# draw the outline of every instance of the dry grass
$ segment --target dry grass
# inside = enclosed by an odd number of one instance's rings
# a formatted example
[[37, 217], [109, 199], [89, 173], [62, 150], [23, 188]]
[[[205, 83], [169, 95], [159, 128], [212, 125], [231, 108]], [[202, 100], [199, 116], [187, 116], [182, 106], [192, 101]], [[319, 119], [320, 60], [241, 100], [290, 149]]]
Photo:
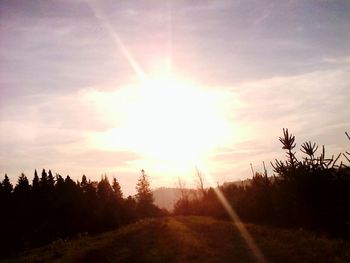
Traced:
[[[246, 247], [234, 225], [226, 221], [221, 221], [206, 217], [166, 217], [168, 218], [149, 219], [124, 227], [118, 230], [92, 237], [86, 236], [69, 241], [59, 240], [47, 246], [24, 253], [18, 257], [4, 262], [72, 262], [76, 263], [85, 262], [174, 262], [254, 262], [254, 259]], [[271, 262], [350, 262], [350, 243], [338, 240], [332, 240], [303, 231], [286, 230], [249, 224], [246, 226], [270, 263]]]

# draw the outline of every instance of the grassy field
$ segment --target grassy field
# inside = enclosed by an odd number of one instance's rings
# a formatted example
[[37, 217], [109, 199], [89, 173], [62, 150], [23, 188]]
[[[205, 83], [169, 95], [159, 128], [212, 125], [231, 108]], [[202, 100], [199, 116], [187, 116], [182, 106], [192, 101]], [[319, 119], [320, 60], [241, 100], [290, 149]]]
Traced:
[[[238, 262], [256, 262], [246, 246], [237, 229], [231, 222], [221, 221], [206, 217], [168, 217], [166, 218], [149, 219], [109, 232], [95, 236], [83, 236], [77, 239], [65, 241], [59, 240], [47, 246], [24, 253], [17, 258], [3, 261], [2, 262], [92, 262], [96, 263], [113, 262]], [[246, 227], [261, 250], [268, 262], [350, 262], [350, 243], [319, 237], [307, 232], [286, 230], [257, 225], [247, 224]]]

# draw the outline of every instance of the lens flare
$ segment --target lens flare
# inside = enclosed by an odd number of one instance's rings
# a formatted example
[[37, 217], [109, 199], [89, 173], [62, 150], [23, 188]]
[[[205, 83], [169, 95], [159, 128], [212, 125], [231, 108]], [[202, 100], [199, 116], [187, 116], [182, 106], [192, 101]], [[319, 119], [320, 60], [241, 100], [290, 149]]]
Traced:
[[106, 16], [98, 6], [96, 1], [91, 1], [87, 0], [87, 3], [94, 15], [100, 22], [101, 26], [106, 30], [111, 37], [114, 43], [117, 47], [120, 50], [127, 60], [139, 79], [139, 80], [144, 81], [145, 81], [146, 77], [146, 73], [142, 70], [140, 66], [133, 57], [128, 48], [126, 47], [121, 39], [111, 24], [108, 20]]
[[[254, 240], [242, 222], [238, 215], [234, 209], [230, 204], [219, 187], [214, 187], [214, 190], [219, 200], [226, 211], [230, 217], [234, 225], [236, 226], [240, 233], [248, 248], [252, 253], [254, 256], [256, 260], [256, 262], [262, 263], [266, 263], [267, 262], [264, 256]], [[214, 177], [210, 176], [208, 172], [203, 172], [203, 168], [201, 168], [200, 171], [201, 173], [205, 178], [211, 185], [214, 185]], [[197, 165], [197, 169], [199, 169], [198, 167]]]

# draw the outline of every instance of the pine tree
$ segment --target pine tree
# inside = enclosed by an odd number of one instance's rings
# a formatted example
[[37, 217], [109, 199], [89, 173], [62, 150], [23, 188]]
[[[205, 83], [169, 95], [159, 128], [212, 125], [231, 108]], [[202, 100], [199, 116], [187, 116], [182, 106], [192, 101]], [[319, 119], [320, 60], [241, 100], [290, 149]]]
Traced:
[[37, 192], [39, 188], [39, 178], [37, 172], [37, 171], [35, 168], [34, 177], [32, 181], [32, 188], [33, 192]]
[[87, 178], [84, 174], [82, 177], [82, 182], [81, 180], [80, 186], [84, 189], [87, 185], [88, 183]]
[[25, 194], [29, 193], [30, 189], [30, 185], [28, 180], [24, 173], [22, 173], [18, 179], [17, 185], [15, 187], [14, 192], [17, 194]]
[[52, 174], [51, 170], [49, 170], [47, 180], [49, 189], [52, 190], [53, 190], [55, 182], [54, 178]]
[[98, 183], [97, 190], [98, 195], [102, 200], [107, 201], [110, 197], [113, 192], [112, 188], [110, 184], [107, 176], [105, 175], [106, 176], [102, 177], [100, 182]]
[[56, 174], [56, 187], [62, 187], [64, 185], [64, 181], [63, 177], [59, 174]]
[[46, 189], [46, 187], [48, 183], [48, 179], [47, 174], [45, 170], [46, 169], [43, 169], [40, 180], [40, 185], [41, 187]]
[[5, 195], [9, 195], [11, 194], [13, 190], [13, 186], [10, 182], [9, 178], [8, 177], [6, 173], [5, 176], [5, 177], [3, 181], [2, 182], [2, 190]]
[[113, 181], [112, 188], [114, 192], [115, 197], [119, 200], [121, 200], [123, 198], [123, 194], [119, 183], [116, 178], [113, 178]]
[[153, 194], [150, 188], [149, 178], [148, 177], [144, 170], [142, 168], [141, 173], [141, 175], [138, 181], [136, 188], [137, 192], [136, 196], [138, 212], [140, 217], [144, 217], [152, 215], [154, 207], [153, 203], [154, 201]]

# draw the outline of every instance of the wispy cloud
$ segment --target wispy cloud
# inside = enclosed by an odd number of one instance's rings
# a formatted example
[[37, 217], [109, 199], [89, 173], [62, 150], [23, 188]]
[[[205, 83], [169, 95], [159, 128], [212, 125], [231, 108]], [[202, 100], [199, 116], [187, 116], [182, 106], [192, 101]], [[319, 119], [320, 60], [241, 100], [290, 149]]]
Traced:
[[[218, 150], [217, 154], [212, 158], [218, 162], [216, 173], [221, 177], [223, 172], [220, 168], [226, 167], [226, 171], [234, 170], [237, 178], [249, 174], [249, 162], [259, 164], [263, 161], [267, 162], [277, 158], [284, 158], [278, 140], [283, 128], [289, 128], [296, 135], [298, 145], [308, 139], [327, 146], [330, 152], [349, 149], [344, 133], [349, 126], [350, 112], [346, 111], [347, 101], [350, 96], [349, 84], [350, 80], [349, 67], [335, 69], [319, 71], [293, 76], [277, 77], [235, 85], [232, 90], [232, 95], [245, 103], [237, 105], [231, 105], [232, 116], [231, 121], [239, 132], [235, 141], [230, 148]], [[242, 170], [237, 170], [237, 166], [242, 166]]]

